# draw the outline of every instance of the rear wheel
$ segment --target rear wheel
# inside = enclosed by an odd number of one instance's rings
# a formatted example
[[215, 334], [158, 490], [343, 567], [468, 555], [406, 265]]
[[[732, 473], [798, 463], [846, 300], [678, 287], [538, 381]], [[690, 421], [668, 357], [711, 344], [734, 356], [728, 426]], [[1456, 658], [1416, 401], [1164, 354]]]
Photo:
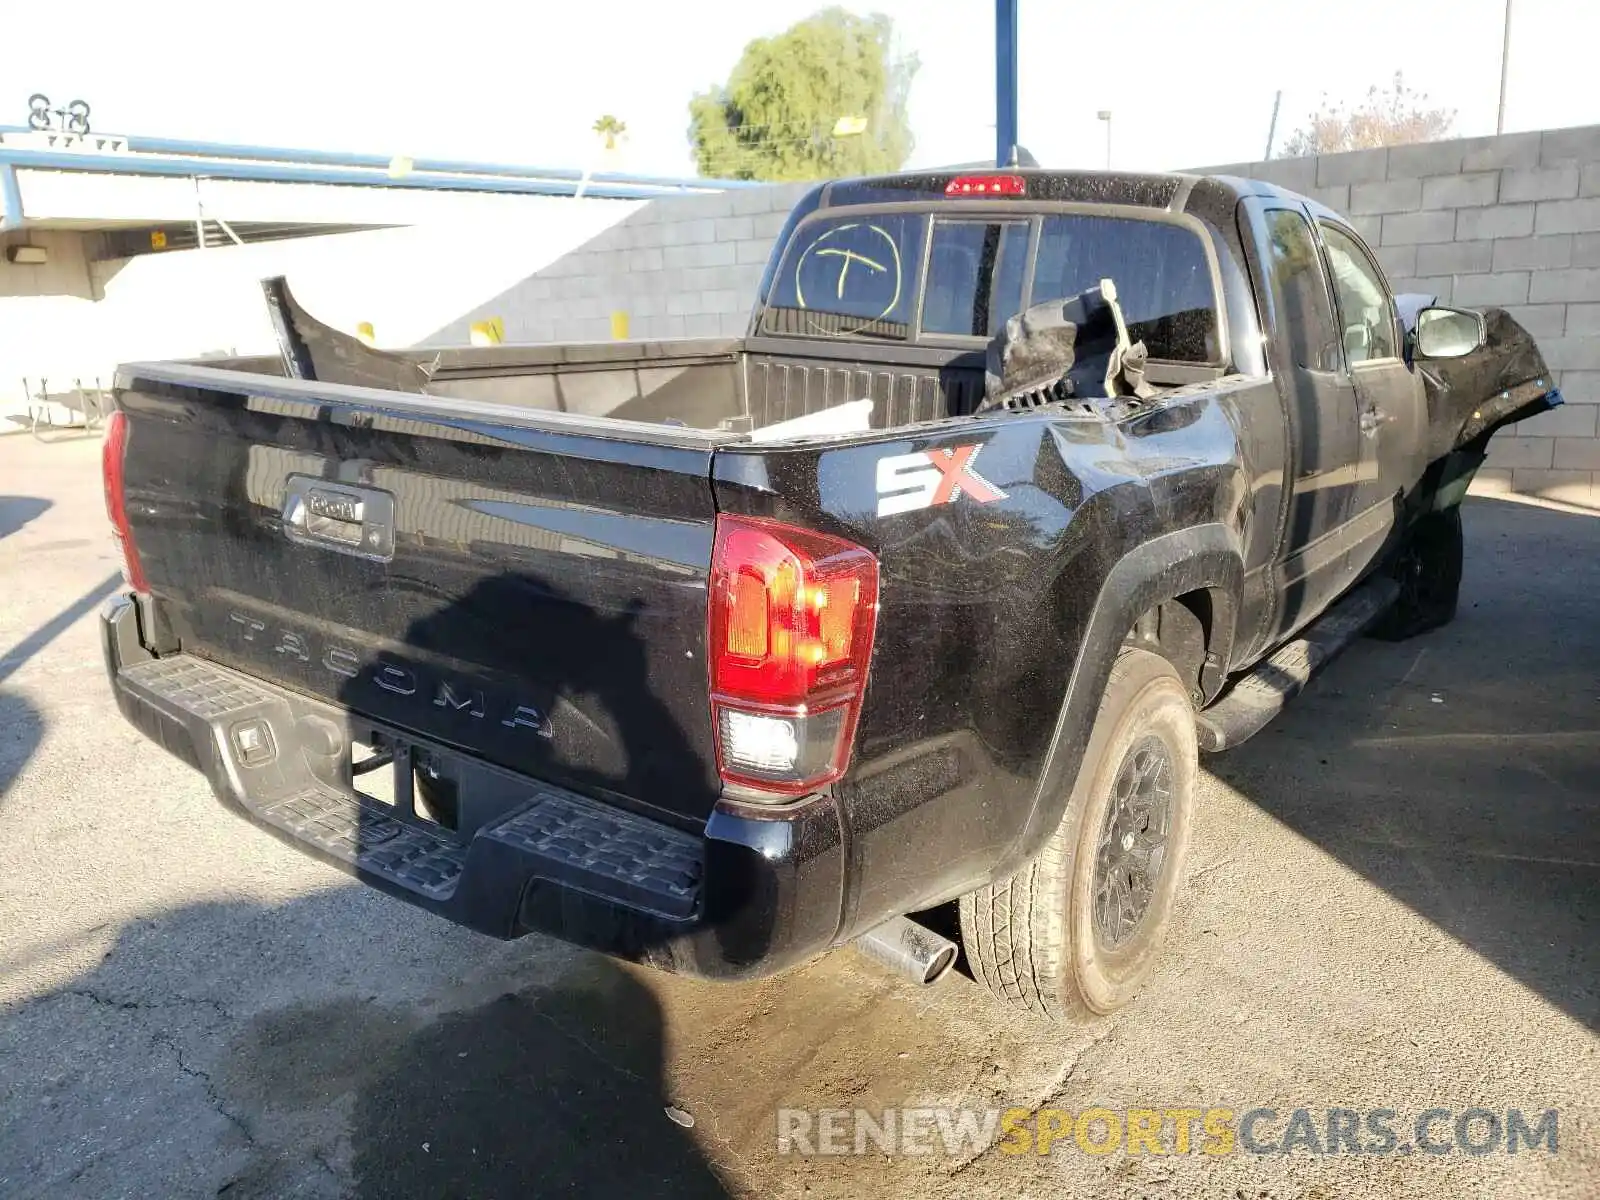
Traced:
[[1104, 693], [1080, 774], [1062, 821], [1037, 857], [1006, 881], [978, 889], [959, 902], [963, 944], [978, 977], [1002, 999], [1055, 1020], [1081, 1020], [1115, 1011], [1133, 999], [1154, 968], [1172, 916], [1192, 826], [1198, 761], [1194, 716], [1187, 693], [1172, 665], [1153, 653], [1128, 648], [1119, 655]]
[[1408, 531], [1389, 565], [1389, 572], [1400, 586], [1400, 594], [1393, 608], [1372, 628], [1373, 635], [1386, 640], [1402, 640], [1447, 624], [1456, 614], [1464, 562], [1464, 543], [1460, 508], [1425, 515]]

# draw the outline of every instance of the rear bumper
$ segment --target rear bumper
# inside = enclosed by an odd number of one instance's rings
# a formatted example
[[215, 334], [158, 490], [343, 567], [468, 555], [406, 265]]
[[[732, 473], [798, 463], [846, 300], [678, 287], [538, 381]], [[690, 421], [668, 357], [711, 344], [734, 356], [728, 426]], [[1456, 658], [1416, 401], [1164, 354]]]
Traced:
[[155, 658], [141, 645], [138, 606], [118, 595], [102, 608], [103, 645], [112, 689], [122, 714], [146, 735], [207, 776], [219, 800], [293, 846], [384, 891], [482, 933], [507, 939], [533, 931], [659, 968], [713, 979], [767, 976], [830, 948], [840, 930], [845, 860], [839, 817], [832, 801], [821, 797], [778, 818], [754, 818], [718, 808], [698, 836], [539, 781], [475, 763], [492, 788], [512, 790], [517, 802], [464, 838], [426, 823], [399, 819], [393, 810], [338, 783], [354, 725], [370, 726], [337, 708], [189, 655]]

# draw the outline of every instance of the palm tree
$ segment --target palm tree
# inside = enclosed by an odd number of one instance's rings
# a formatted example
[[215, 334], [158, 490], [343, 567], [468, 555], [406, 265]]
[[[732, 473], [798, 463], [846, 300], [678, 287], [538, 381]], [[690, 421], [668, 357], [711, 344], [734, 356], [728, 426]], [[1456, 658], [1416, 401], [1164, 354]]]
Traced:
[[627, 128], [625, 122], [610, 114], [604, 114], [592, 125], [592, 130], [603, 139], [605, 150], [611, 151], [616, 149], [618, 139], [624, 136]]

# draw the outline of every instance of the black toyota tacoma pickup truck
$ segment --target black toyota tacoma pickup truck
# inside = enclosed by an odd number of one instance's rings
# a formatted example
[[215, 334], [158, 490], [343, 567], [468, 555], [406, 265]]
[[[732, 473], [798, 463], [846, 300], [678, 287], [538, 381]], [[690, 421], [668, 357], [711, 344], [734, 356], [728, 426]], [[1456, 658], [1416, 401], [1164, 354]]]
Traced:
[[[105, 489], [129, 584], [102, 614], [110, 682], [124, 716], [207, 777], [226, 805], [302, 850], [446, 918], [500, 938], [537, 930], [664, 969], [722, 978], [765, 976], [882, 929], [906, 931], [905, 917], [959, 898], [961, 936], [975, 975], [1006, 1000], [1058, 1019], [1116, 1010], [1146, 979], [1173, 911], [1194, 817], [1198, 750], [1224, 750], [1262, 726], [1324, 660], [1363, 631], [1403, 637], [1450, 619], [1461, 572], [1460, 501], [1496, 427], [1560, 402], [1536, 346], [1507, 314], [1397, 305], [1371, 252], [1336, 212], [1270, 185], [1236, 178], [1031, 171], [906, 175], [820, 184], [797, 206], [778, 240], [744, 339], [377, 352], [312, 320], [278, 280], [267, 285], [282, 355], [229, 362], [124, 365], [105, 439]], [[900, 948], [942, 967], [954, 948], [930, 935]]]

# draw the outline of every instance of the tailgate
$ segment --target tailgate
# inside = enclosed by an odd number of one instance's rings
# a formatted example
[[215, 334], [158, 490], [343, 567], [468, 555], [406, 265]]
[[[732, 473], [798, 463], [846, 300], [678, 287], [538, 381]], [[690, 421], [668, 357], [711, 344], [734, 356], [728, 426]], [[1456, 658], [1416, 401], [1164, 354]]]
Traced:
[[166, 364], [124, 368], [117, 383], [129, 426], [125, 482], [129, 518], [152, 593], [185, 650], [531, 775], [695, 819], [708, 815], [717, 795], [705, 659], [706, 586], [715, 528], [709, 463], [718, 435]]

